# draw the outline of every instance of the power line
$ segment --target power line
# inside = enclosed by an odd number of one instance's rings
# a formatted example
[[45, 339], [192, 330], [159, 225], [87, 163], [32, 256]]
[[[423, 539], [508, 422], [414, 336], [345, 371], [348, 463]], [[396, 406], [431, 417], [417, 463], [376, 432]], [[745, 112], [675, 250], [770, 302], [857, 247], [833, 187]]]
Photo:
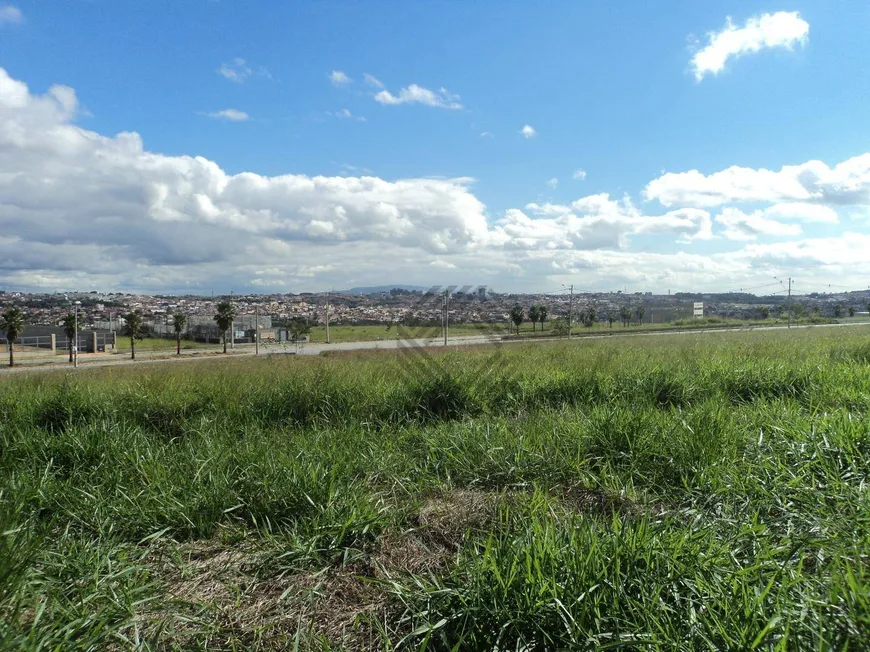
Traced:
[[751, 290], [759, 289], [772, 286], [781, 285], [781, 282], [775, 282], [773, 283], [769, 283], [761, 285], [745, 288], [741, 288], [737, 291], [742, 292], [747, 292]]

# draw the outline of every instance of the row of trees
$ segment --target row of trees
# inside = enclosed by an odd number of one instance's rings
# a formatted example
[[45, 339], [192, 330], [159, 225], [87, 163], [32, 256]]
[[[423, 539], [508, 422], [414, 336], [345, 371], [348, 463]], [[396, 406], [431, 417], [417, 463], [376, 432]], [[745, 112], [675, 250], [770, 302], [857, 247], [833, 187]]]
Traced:
[[[855, 306], [851, 306], [845, 307], [841, 304], [835, 304], [831, 311], [834, 318], [843, 318], [847, 313], [849, 317], [854, 317], [857, 311]], [[807, 315], [807, 308], [804, 304], [798, 303], [794, 303], [790, 308], [793, 317], [801, 318]], [[779, 304], [773, 308], [774, 314], [780, 318], [788, 313], [789, 307], [783, 304]], [[771, 310], [766, 306], [760, 306], [757, 310], [762, 319], [766, 319], [770, 316]], [[820, 317], [822, 313], [821, 306], [814, 306], [809, 313], [814, 317]], [[870, 312], [870, 303], [866, 307], [869, 314]]]
[[536, 328], [536, 323], [541, 322], [542, 331], [549, 314], [547, 306], [541, 305], [531, 305], [526, 313], [520, 304], [515, 304], [511, 309], [509, 313], [511, 321], [515, 324], [517, 334], [519, 334], [519, 328], [525, 319], [527, 313], [528, 319], [533, 325], [533, 332]]
[[[26, 321], [24, 313], [18, 307], [5, 310], [0, 317], [0, 330], [5, 334], [8, 346], [9, 360], [9, 367], [14, 366], [14, 343], [23, 333]], [[145, 332], [142, 315], [138, 312], [133, 311], [121, 316], [125, 320], [124, 334], [130, 338], [131, 350], [131, 359], [135, 359], [135, 350], [136, 342], [144, 338]], [[220, 302], [214, 319], [222, 334], [223, 344], [223, 352], [227, 353], [227, 332], [230, 328], [236, 315], [235, 307], [229, 302]], [[68, 342], [69, 362], [73, 363], [74, 348], [77, 344], [77, 324], [76, 316], [71, 313], [62, 318], [61, 325]], [[174, 327], [176, 338], [176, 354], [181, 355], [181, 337], [187, 323], [187, 316], [180, 312], [173, 315]]]
[[[0, 332], [5, 333], [8, 346], [9, 366], [14, 366], [14, 355], [13, 344], [23, 333], [26, 321], [24, 313], [19, 308], [9, 308], [0, 315]], [[515, 304], [510, 311], [510, 316], [518, 335], [520, 326], [527, 319], [533, 323], [533, 332], [539, 322], [543, 330], [550, 313], [545, 305], [532, 305], [526, 312], [520, 304]], [[223, 353], [227, 353], [227, 334], [237, 314], [235, 306], [229, 300], [218, 303], [214, 320], [222, 336]], [[135, 360], [135, 343], [145, 337], [145, 330], [141, 314], [134, 311], [121, 316], [125, 320], [124, 334], [130, 338], [131, 350], [131, 359]], [[69, 360], [72, 364], [77, 335], [75, 314], [70, 313], [63, 318], [61, 324], [68, 341]], [[622, 306], [618, 312], [619, 319], [626, 328], [631, 325], [634, 316], [641, 325], [645, 315], [645, 307], [639, 304], [633, 311], [627, 306]], [[179, 312], [172, 315], [176, 340], [176, 354], [180, 356], [182, 334], [187, 324], [187, 316]], [[300, 339], [310, 332], [310, 326], [304, 320], [293, 320], [287, 326], [294, 341]], [[592, 306], [578, 312], [577, 321], [587, 327], [593, 326], [598, 317], [596, 308]], [[611, 328], [617, 317], [609, 310], [604, 317]], [[839, 304], [834, 307], [834, 317], [843, 317], [844, 307]], [[798, 315], [805, 310], [801, 303], [792, 307], [793, 314]], [[766, 306], [758, 310], [766, 319], [770, 311]], [[850, 306], [847, 311], [850, 317], [855, 315], [855, 308]], [[568, 330], [560, 325], [559, 332]], [[870, 303], [866, 308], [870, 313]]]
[[[229, 301], [218, 302], [214, 320], [222, 337], [223, 353], [227, 354], [227, 335], [237, 315], [236, 307]], [[141, 316], [134, 312], [122, 316], [126, 322], [125, 333], [130, 337], [131, 345], [131, 358], [135, 360], [135, 342], [143, 337]], [[306, 335], [310, 333], [311, 327], [306, 321], [299, 319], [293, 319], [288, 322], [287, 327], [291, 337], [296, 342]], [[174, 330], [176, 338], [176, 354], [181, 355], [181, 338], [187, 324], [187, 316], [179, 312], [173, 315]], [[260, 334], [255, 333], [255, 338]]]
[[[537, 322], [540, 322], [543, 329], [548, 316], [548, 309], [542, 305], [532, 305], [526, 313], [520, 304], [515, 304], [511, 309], [509, 315], [516, 329], [516, 333], [519, 334], [519, 328], [526, 318], [533, 323], [533, 332]], [[630, 326], [634, 315], [640, 325], [645, 317], [645, 307], [641, 305], [636, 307], [633, 312], [629, 306], [622, 306], [617, 313], [608, 311], [604, 317], [611, 327], [617, 319], [617, 314], [624, 327]], [[587, 308], [579, 310], [576, 315], [577, 322], [582, 324], [586, 327], [592, 327], [599, 317], [597, 309], [592, 305]], [[560, 321], [560, 332], [562, 330]]]

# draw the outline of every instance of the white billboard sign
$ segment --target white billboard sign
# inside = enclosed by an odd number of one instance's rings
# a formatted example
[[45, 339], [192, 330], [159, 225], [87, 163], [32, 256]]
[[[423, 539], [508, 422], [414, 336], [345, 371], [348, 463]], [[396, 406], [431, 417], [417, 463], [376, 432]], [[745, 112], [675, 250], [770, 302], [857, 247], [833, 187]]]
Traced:
[[695, 302], [693, 305], [693, 317], [703, 317], [704, 311], [703, 302]]

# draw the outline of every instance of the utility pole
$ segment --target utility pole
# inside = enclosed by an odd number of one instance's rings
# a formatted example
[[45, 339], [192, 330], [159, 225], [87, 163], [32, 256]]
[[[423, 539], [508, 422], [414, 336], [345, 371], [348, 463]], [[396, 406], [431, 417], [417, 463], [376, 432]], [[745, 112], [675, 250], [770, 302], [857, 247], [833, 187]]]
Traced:
[[444, 335], [444, 347], [448, 346], [449, 315], [449, 287], [445, 292], [443, 303], [443, 313]]
[[75, 305], [74, 337], [73, 351], [74, 357], [74, 368], [77, 368], [78, 341], [78, 308], [81, 304], [81, 301], [76, 301], [74, 305]]
[[329, 326], [329, 318], [330, 304], [329, 306], [330, 293], [331, 292], [327, 291], [326, 302], [326, 314], [325, 318], [326, 334], [326, 343], [328, 344], [330, 343]]
[[791, 318], [792, 314], [791, 297], [792, 279], [790, 276], [788, 279], [788, 297], [787, 301], [788, 305], [788, 328], [791, 329]]
[[255, 328], [254, 332], [255, 346], [255, 355], [259, 355], [259, 307], [258, 303], [255, 307]]
[[[231, 349], [234, 349], [235, 334], [234, 323], [234, 318], [231, 322], [230, 332], [231, 334]], [[233, 303], [233, 292], [231, 289], [231, 306]]]

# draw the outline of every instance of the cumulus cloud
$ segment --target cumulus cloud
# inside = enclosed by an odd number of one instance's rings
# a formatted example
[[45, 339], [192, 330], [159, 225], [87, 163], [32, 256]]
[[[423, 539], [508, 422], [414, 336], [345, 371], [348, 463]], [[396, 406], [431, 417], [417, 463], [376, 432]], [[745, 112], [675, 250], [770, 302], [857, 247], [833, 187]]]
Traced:
[[587, 173], [582, 169], [578, 169], [573, 172], [572, 177], [573, 179], [578, 180], [585, 180], [587, 176]]
[[[69, 289], [92, 287], [175, 292], [249, 286], [260, 289], [295, 290], [353, 283], [376, 284], [400, 278], [413, 283], [472, 282], [513, 289], [538, 288], [547, 283], [584, 281], [586, 287], [620, 287], [627, 282], [645, 289], [733, 287], [744, 278], [785, 271], [836, 274], [841, 285], [870, 275], [869, 236], [846, 234], [839, 238], [769, 242], [783, 236], [770, 233], [769, 222], [830, 221], [836, 214], [814, 200], [779, 201], [745, 219], [713, 220], [705, 207], [687, 206], [646, 213], [626, 197], [616, 200], [606, 194], [590, 195], [565, 204], [532, 204], [491, 215], [473, 192], [471, 179], [383, 179], [361, 169], [346, 169], [354, 176], [260, 175], [249, 171], [231, 175], [214, 162], [198, 156], [170, 156], [148, 150], [135, 132], [106, 136], [76, 125], [77, 99], [73, 89], [57, 85], [38, 95], [0, 69], [0, 271], [7, 286]], [[756, 229], [757, 241], [723, 253], [655, 253], [642, 250], [651, 240], [682, 246], [713, 237], [712, 228]], [[861, 164], [851, 160], [825, 172], [815, 164], [812, 184], [803, 173], [799, 183], [839, 198], [861, 197]]]
[[771, 219], [791, 221], [798, 221], [808, 223], [826, 223], [833, 224], [839, 221], [838, 214], [833, 208], [826, 206], [817, 204], [794, 202], [773, 205], [764, 210], [764, 216]]
[[0, 5], [0, 27], [7, 25], [20, 24], [24, 19], [23, 14], [20, 9], [12, 5]]
[[483, 138], [492, 138], [494, 137], [492, 133], [488, 131], [484, 131], [479, 135]]
[[[824, 278], [849, 278], [853, 273], [856, 280], [868, 272], [867, 253], [870, 249], [870, 234], [847, 232], [839, 236], [827, 238], [811, 238], [786, 242], [780, 242], [749, 245], [733, 253], [732, 257], [736, 262], [769, 269], [802, 269], [813, 276], [808, 280], [821, 284]], [[865, 285], [856, 283], [856, 288]]]
[[383, 105], [418, 104], [439, 108], [454, 110], [463, 109], [459, 95], [453, 94], [442, 87], [435, 92], [412, 83], [409, 87], [402, 88], [396, 96], [386, 89], [377, 92], [374, 96], [375, 101]]
[[706, 176], [697, 170], [679, 173], [667, 173], [649, 183], [643, 192], [646, 199], [656, 199], [665, 206], [688, 205], [709, 207], [741, 202], [750, 202], [846, 205], [870, 205], [870, 152], [848, 159], [832, 168], [817, 159], [800, 165], [784, 166], [778, 171], [734, 166]]
[[342, 71], [334, 70], [329, 74], [329, 79], [333, 85], [338, 87], [345, 86], [351, 83], [351, 78]]
[[549, 179], [547, 182], [548, 187], [552, 189], [556, 189], [558, 185], [559, 181], [559, 179], [554, 177], [554, 178]]
[[799, 12], [777, 12], [772, 14], [768, 13], [748, 19], [742, 27], [735, 26], [729, 16], [722, 31], [708, 33], [708, 44], [693, 55], [691, 65], [696, 78], [699, 82], [708, 74], [718, 74], [725, 66], [729, 58], [759, 51], [764, 48], [782, 47], [791, 49], [796, 45], [806, 43], [809, 33], [809, 24], [799, 16]]
[[492, 244], [507, 249], [533, 249], [549, 251], [605, 248], [622, 249], [629, 245], [629, 236], [658, 234], [676, 236], [687, 242], [693, 239], [711, 238], [711, 219], [708, 212], [700, 209], [682, 209], [657, 216], [644, 215], [627, 197], [620, 200], [613, 200], [606, 192], [581, 198], [568, 205], [530, 203], [524, 208], [535, 217], [517, 209], [509, 209], [497, 223], [491, 237]]
[[[74, 91], [58, 85], [42, 96], [30, 94], [26, 86], [0, 71], [0, 232], [16, 234], [15, 241], [0, 249], [0, 257], [7, 266], [33, 246], [56, 245], [87, 248], [88, 258], [98, 248], [104, 261], [137, 261], [147, 265], [182, 265], [236, 260], [240, 255], [287, 258], [286, 247], [301, 240], [330, 244], [367, 240], [442, 253], [486, 241], [487, 231], [483, 204], [470, 192], [467, 180], [408, 179], [388, 181], [373, 177], [310, 177], [303, 175], [263, 176], [251, 173], [230, 175], [213, 162], [200, 157], [167, 156], [147, 151], [137, 133], [106, 137], [71, 124], [77, 106]], [[46, 256], [42, 263], [53, 269], [57, 262]]]
[[783, 223], [766, 217], [761, 210], [748, 214], [734, 208], [726, 208], [715, 218], [716, 222], [726, 228], [723, 232], [724, 237], [733, 240], [755, 240], [759, 235], [784, 236], [796, 236], [802, 234], [800, 225]]
[[246, 112], [235, 109], [225, 109], [219, 111], [207, 113], [206, 116], [216, 119], [237, 122], [247, 121], [250, 117]]
[[529, 125], [524, 125], [520, 132], [523, 137], [527, 139], [533, 138], [537, 135], [537, 131], [533, 127]]

